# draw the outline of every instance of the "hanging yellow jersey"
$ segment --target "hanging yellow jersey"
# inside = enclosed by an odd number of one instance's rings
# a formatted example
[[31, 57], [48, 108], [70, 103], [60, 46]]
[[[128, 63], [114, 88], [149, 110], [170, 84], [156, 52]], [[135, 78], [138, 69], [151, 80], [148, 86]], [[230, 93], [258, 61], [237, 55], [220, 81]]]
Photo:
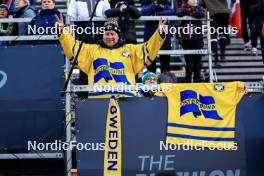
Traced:
[[[78, 61], [78, 66], [83, 72], [87, 74], [88, 78], [88, 85], [101, 84], [126, 84], [131, 85], [136, 84], [135, 75], [143, 70], [147, 66], [151, 64], [155, 59], [164, 41], [157, 30], [149, 40], [148, 42], [140, 44], [126, 44], [121, 47], [112, 49], [104, 48], [97, 44], [84, 44], [79, 54]], [[65, 28], [59, 39], [60, 42], [66, 56], [70, 58], [77, 53], [80, 42], [74, 39], [72, 35], [68, 32]], [[103, 94], [103, 93], [96, 92], [88, 95], [90, 96], [97, 96]], [[127, 96], [134, 95], [128, 92]]]
[[236, 107], [239, 102], [245, 93], [244, 83], [240, 82], [231, 82], [229, 83], [203, 83], [181, 84], [172, 84], [170, 85], [166, 84], [162, 86], [169, 86], [171, 91], [169, 92], [164, 92], [168, 99], [168, 115], [167, 134], [166, 141], [169, 143], [174, 143], [186, 145], [210, 147], [210, 146], [214, 146], [218, 148], [232, 149], [234, 147], [235, 131], [235, 119]]

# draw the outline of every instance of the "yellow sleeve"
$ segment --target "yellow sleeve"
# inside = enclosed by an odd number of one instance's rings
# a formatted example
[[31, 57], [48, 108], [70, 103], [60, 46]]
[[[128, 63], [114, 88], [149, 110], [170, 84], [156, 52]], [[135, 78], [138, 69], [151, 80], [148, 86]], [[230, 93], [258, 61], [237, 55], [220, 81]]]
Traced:
[[133, 53], [132, 60], [133, 68], [135, 73], [139, 73], [140, 72], [147, 66], [151, 65], [151, 63], [155, 60], [158, 53], [165, 39], [165, 38], [163, 39], [160, 35], [158, 30], [156, 30], [156, 31], [148, 41], [148, 42], [143, 43], [141, 44], [131, 45], [132, 53]]
[[[73, 53], [75, 57], [76, 55], [81, 42], [77, 40], [75, 40], [73, 36], [70, 34], [68, 30], [64, 29], [60, 37], [59, 38], [60, 43], [64, 51], [65, 55], [69, 58], [73, 57]], [[88, 75], [89, 69], [91, 65], [91, 56], [90, 58], [91, 45], [87, 44], [83, 44], [83, 45], [78, 57], [78, 65], [79, 69], [80, 69]]]
[[75, 40], [73, 36], [70, 34], [68, 30], [64, 29], [63, 30], [63, 31], [59, 38], [59, 41], [64, 51], [64, 54], [69, 58], [71, 58], [73, 55], [73, 49], [75, 44]]

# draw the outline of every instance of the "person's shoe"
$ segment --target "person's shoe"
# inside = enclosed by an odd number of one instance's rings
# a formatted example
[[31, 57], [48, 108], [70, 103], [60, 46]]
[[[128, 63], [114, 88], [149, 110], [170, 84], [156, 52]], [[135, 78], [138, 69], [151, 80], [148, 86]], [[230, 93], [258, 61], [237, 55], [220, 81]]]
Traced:
[[257, 55], [258, 53], [258, 52], [257, 48], [253, 47], [251, 50], [252, 54]]
[[244, 44], [244, 50], [246, 51], [250, 51], [252, 48], [251, 42], [248, 42]]

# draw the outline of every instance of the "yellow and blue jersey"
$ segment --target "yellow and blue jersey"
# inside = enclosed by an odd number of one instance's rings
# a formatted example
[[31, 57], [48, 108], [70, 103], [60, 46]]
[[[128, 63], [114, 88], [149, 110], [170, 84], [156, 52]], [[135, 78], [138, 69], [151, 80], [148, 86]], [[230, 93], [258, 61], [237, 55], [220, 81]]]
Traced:
[[171, 92], [164, 92], [168, 99], [168, 113], [167, 136], [166, 141], [170, 143], [187, 144], [199, 146], [210, 146], [212, 143], [221, 148], [233, 148], [235, 139], [235, 119], [236, 107], [246, 91], [242, 82], [233, 82], [229, 83], [203, 83], [181, 84], [165, 85], [170, 87]]
[[[164, 41], [157, 30], [149, 40], [150, 41], [140, 44], [126, 44], [121, 47], [112, 49], [104, 48], [97, 44], [84, 44], [79, 54], [78, 61], [78, 66], [82, 71], [88, 75], [88, 85], [101, 84], [105, 85], [108, 84], [114, 85], [119, 84], [126, 84], [131, 85], [136, 84], [135, 75], [143, 70], [147, 66], [151, 64], [155, 59]], [[66, 56], [70, 58], [77, 53], [80, 43], [79, 41], [75, 40], [73, 36], [66, 30], [64, 30], [59, 39], [60, 42]], [[99, 96], [105, 93], [94, 92], [89, 95], [91, 96]], [[126, 95], [128, 96], [135, 95], [135, 93], [127, 92]], [[120, 94], [117, 91], [116, 94]]]

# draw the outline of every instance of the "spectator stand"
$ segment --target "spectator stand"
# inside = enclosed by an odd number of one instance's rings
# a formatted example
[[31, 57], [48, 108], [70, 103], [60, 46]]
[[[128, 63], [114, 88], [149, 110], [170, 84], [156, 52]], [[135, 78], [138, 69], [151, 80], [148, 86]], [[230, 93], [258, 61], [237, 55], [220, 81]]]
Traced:
[[[62, 14], [66, 14], [67, 12], [67, 0], [56, 0], [56, 9], [58, 9]], [[34, 6], [37, 8], [41, 8], [41, 0], [35, 0], [35, 2]]]

